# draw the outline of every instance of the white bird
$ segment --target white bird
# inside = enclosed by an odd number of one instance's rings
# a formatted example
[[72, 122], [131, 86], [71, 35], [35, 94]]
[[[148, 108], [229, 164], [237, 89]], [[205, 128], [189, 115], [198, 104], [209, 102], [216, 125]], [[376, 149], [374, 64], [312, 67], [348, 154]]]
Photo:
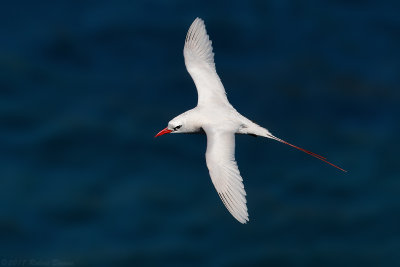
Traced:
[[158, 133], [155, 137], [170, 133], [200, 133], [204, 131], [207, 137], [206, 163], [213, 183], [222, 201], [231, 214], [241, 223], [246, 223], [249, 219], [246, 203], [246, 194], [242, 180], [235, 158], [235, 134], [246, 134], [270, 138], [288, 145], [307, 153], [343, 171], [343, 169], [329, 162], [323, 157], [282, 140], [274, 136], [266, 129], [258, 125], [240, 114], [228, 101], [224, 87], [216, 71], [212, 43], [206, 31], [204, 21], [197, 17], [190, 27], [187, 34], [184, 47], [184, 57], [186, 67], [196, 86], [198, 94], [198, 103], [196, 107], [176, 117], [169, 122], [167, 127]]

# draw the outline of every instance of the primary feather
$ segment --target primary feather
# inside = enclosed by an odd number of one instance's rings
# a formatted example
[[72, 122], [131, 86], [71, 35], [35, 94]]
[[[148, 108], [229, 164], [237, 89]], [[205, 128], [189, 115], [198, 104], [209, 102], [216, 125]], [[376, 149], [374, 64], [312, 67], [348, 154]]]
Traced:
[[215, 104], [226, 105], [230, 105], [227, 99], [225, 90], [215, 69], [214, 56], [212, 44], [206, 31], [204, 23], [202, 19], [196, 18], [190, 27], [187, 34], [185, 42], [184, 51], [185, 65], [195, 84], [198, 92], [198, 106]]
[[207, 135], [207, 144], [206, 161], [212, 181], [222, 201], [231, 214], [241, 223], [245, 223], [249, 220], [245, 197], [246, 193], [244, 189], [243, 180], [240, 174], [235, 158], [235, 133], [230, 131], [215, 131], [210, 128], [204, 128]]

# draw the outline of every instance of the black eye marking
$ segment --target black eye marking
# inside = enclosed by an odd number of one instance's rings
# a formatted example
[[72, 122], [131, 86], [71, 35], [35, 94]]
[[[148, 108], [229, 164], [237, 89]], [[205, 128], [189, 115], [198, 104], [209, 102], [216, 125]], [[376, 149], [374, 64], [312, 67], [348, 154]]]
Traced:
[[173, 128], [175, 131], [182, 127], [182, 125], [179, 125]]

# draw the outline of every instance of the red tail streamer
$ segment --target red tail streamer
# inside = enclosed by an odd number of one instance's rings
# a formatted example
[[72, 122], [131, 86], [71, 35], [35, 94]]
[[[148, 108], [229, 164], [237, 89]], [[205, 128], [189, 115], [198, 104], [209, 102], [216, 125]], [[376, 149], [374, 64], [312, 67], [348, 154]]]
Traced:
[[290, 146], [295, 148], [308, 154], [323, 161], [340, 170], [344, 172], [348, 172], [347, 171], [327, 161], [326, 158], [312, 152], [299, 147], [289, 143], [283, 140], [279, 139], [277, 140], [279, 141]]

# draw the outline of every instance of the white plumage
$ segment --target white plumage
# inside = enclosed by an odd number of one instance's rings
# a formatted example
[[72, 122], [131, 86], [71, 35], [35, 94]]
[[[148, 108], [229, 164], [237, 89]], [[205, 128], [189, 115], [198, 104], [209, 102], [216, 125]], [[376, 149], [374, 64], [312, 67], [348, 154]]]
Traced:
[[249, 220], [246, 202], [246, 194], [240, 173], [235, 158], [235, 134], [248, 134], [258, 136], [267, 137], [291, 146], [309, 154], [339, 169], [344, 170], [329, 162], [323, 157], [293, 145], [274, 136], [266, 129], [254, 123], [237, 112], [228, 101], [224, 87], [215, 69], [213, 48], [202, 19], [196, 18], [188, 30], [185, 42], [184, 51], [185, 65], [196, 86], [198, 94], [198, 103], [196, 107], [176, 117], [168, 123], [168, 127], [159, 132], [155, 137], [168, 133], [191, 133], [204, 131], [207, 136], [206, 162], [213, 183], [223, 203], [231, 214], [241, 223], [245, 223]]
[[246, 203], [246, 194], [240, 173], [234, 157], [235, 143], [234, 133], [226, 131], [214, 131], [211, 129], [206, 129], [207, 137], [207, 144], [206, 161], [212, 181], [218, 193], [224, 204], [229, 211], [239, 222], [244, 223], [249, 220]]
[[185, 42], [184, 51], [185, 64], [187, 69], [195, 83], [198, 93], [198, 105], [208, 105], [217, 100], [227, 105], [230, 105], [227, 99], [225, 90], [215, 69], [214, 56], [212, 44], [207, 34], [203, 20], [197, 18], [192, 24], [187, 34]]
[[[234, 130], [226, 131], [222, 129], [216, 131], [214, 127], [202, 126], [207, 135], [207, 145], [206, 160], [212, 181], [222, 201], [231, 214], [239, 221], [243, 223], [249, 220], [246, 203], [246, 194], [239, 170], [235, 160], [235, 145]], [[228, 108], [233, 109], [228, 100], [222, 83], [215, 69], [214, 56], [212, 44], [206, 31], [204, 23], [200, 18], [196, 18], [189, 29], [185, 40], [184, 53], [185, 62], [187, 69], [195, 83], [198, 93], [198, 106], [208, 106], [213, 105], [212, 109], [216, 113], [227, 110]], [[234, 109], [230, 111], [234, 114]], [[221, 125], [225, 124], [222, 121]]]

